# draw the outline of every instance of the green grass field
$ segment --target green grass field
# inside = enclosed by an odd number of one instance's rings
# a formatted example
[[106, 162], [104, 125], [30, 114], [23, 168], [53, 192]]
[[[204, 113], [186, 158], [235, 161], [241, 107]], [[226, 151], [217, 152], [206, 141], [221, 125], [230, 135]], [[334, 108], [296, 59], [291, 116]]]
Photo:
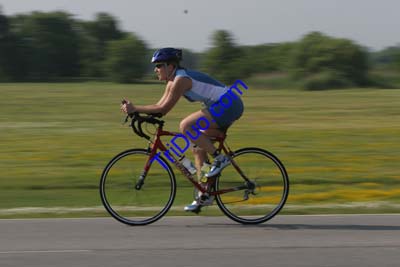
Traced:
[[[383, 212], [398, 212], [400, 207], [400, 174], [399, 170], [400, 148], [400, 90], [368, 89], [336, 90], [321, 92], [257, 89], [250, 86], [243, 96], [246, 108], [244, 116], [230, 129], [228, 143], [234, 149], [249, 146], [259, 146], [276, 154], [285, 164], [291, 180], [291, 190], [287, 204], [282, 213]], [[145, 148], [146, 142], [133, 134], [130, 128], [120, 125], [124, 117], [119, 110], [119, 103], [123, 96], [138, 104], [149, 104], [158, 100], [163, 90], [163, 84], [120, 85], [109, 83], [58, 83], [54, 84], [0, 84], [0, 217], [71, 216], [101, 216], [106, 214], [102, 208], [98, 192], [98, 181], [103, 168], [113, 156], [123, 150], [134, 147]], [[201, 104], [191, 104], [182, 99], [167, 117], [167, 129], [177, 130], [179, 121], [184, 115], [199, 109]], [[190, 185], [176, 170], [178, 185], [178, 194], [175, 208], [191, 202]], [[20, 207], [47, 208], [40, 212]], [[178, 207], [172, 214], [181, 214]], [[203, 213], [213, 213], [211, 208]]]

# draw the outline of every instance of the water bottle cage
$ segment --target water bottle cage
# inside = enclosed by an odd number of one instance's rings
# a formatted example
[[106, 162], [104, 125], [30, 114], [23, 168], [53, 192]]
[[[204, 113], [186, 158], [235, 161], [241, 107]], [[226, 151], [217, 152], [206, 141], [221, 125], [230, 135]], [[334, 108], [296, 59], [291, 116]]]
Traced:
[[184, 173], [185, 177], [186, 176], [192, 177], [192, 175], [185, 167], [185, 166], [178, 161], [175, 161], [175, 166]]

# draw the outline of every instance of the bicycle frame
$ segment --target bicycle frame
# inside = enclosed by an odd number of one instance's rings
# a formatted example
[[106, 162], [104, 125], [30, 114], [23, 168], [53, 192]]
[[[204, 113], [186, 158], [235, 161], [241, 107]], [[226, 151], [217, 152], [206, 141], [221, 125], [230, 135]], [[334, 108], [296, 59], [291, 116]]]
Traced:
[[[198, 182], [196, 178], [179, 162], [173, 154], [169, 153], [169, 156], [171, 156], [174, 164], [182, 173], [200, 192], [205, 193], [209, 193], [209, 195], [217, 195], [226, 193], [236, 191], [247, 189], [251, 189], [252, 182], [247, 178], [233, 159], [231, 159], [231, 163], [244, 180], [246, 182], [245, 185], [232, 188], [223, 189], [216, 191], [209, 192], [208, 190], [213, 186], [215, 179], [208, 179], [209, 181], [204, 185]], [[159, 150], [165, 152], [168, 150], [161, 140], [161, 136], [175, 136], [181, 133], [167, 131], [163, 130], [161, 125], [157, 129], [153, 142], [151, 140], [149, 146], [150, 154], [148, 159], [145, 164], [143, 173], [138, 183], [143, 184], [146, 175], [154, 161], [153, 159], [157, 154]], [[221, 137], [211, 137], [213, 141], [219, 142], [217, 150], [222, 151], [229, 156], [234, 155], [230, 148], [224, 145], [224, 142], [226, 138], [226, 133]]]
[[[289, 189], [289, 177], [281, 161], [274, 155], [266, 150], [255, 147], [247, 147], [232, 151], [226, 142], [226, 134], [218, 136], [208, 136], [212, 142], [217, 142], [216, 147], [220, 153], [225, 153], [230, 159], [230, 164], [223, 177], [219, 174], [209, 178], [203, 183], [199, 181], [197, 175], [190, 173], [179, 160], [189, 146], [190, 141], [186, 136], [177, 132], [163, 131], [165, 121], [161, 120], [162, 114], [151, 114], [141, 115], [136, 111], [125, 118], [124, 124], [131, 118], [131, 127], [135, 134], [149, 141], [147, 150], [135, 148], [126, 150], [116, 155], [104, 168], [100, 181], [100, 195], [103, 205], [112, 217], [121, 222], [130, 225], [145, 225], [155, 222], [164, 216], [171, 207], [176, 196], [177, 185], [175, 176], [170, 164], [166, 159], [173, 163], [194, 186], [196, 203], [200, 205], [192, 212], [200, 213], [201, 207], [209, 205], [210, 196], [215, 197], [216, 202], [223, 213], [231, 219], [242, 224], [256, 224], [265, 222], [275, 216], [282, 208], [287, 200]], [[142, 123], [155, 125], [155, 132], [148, 135], [143, 132]], [[186, 142], [183, 148], [174, 141], [179, 137], [184, 138]], [[156, 165], [157, 172], [149, 171], [154, 161], [166, 170], [161, 169]], [[146, 178], [150, 179], [148, 185], [140, 193]], [[164, 136], [173, 137], [169, 144], [164, 141]], [[236, 192], [225, 198], [221, 195], [229, 192]], [[131, 190], [132, 182], [136, 192]], [[127, 187], [126, 179], [128, 179], [129, 186]], [[236, 202], [243, 202], [237, 206]], [[155, 203], [159, 200], [160, 206]], [[150, 180], [154, 177], [153, 184]], [[246, 176], [242, 170], [246, 170]], [[159, 175], [160, 171], [165, 175]], [[252, 177], [251, 181], [247, 176]], [[280, 186], [282, 190], [276, 188]], [[188, 131], [187, 135], [191, 136]], [[165, 190], [161, 189], [165, 186]]]

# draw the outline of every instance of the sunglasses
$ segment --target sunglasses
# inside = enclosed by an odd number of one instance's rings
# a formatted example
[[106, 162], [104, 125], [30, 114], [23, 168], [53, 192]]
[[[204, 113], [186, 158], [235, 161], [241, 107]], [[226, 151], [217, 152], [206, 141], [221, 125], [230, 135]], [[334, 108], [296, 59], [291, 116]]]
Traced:
[[158, 63], [160, 64], [156, 64], [155, 67], [159, 69], [165, 65], [165, 63]]

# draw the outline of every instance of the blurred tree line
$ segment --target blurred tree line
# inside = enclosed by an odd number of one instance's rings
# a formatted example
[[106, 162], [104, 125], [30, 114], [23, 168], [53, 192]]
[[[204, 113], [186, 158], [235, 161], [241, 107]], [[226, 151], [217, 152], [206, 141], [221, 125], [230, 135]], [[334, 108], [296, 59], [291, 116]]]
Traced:
[[[80, 79], [92, 79], [109, 80], [124, 83], [140, 81], [152, 72], [153, 68], [149, 62], [154, 49], [149, 49], [145, 42], [133, 33], [125, 32], [120, 29], [117, 20], [107, 13], [98, 13], [93, 21], [83, 21], [74, 19], [72, 15], [65, 12], [35, 12], [7, 17], [0, 12], [0, 81], [46, 81]], [[312, 32], [295, 42], [246, 46], [237, 46], [231, 33], [223, 30], [217, 30], [212, 36], [213, 47], [203, 53], [196, 53], [184, 49], [184, 67], [203, 70], [229, 85], [237, 79], [256, 77], [252, 81], [262, 80], [281, 79], [285, 85], [301, 87], [312, 90], [358, 86], [389, 86], [387, 73], [391, 75], [393, 82], [400, 81], [400, 46], [388, 48], [378, 52], [371, 52], [350, 40], [330, 37], [318, 32]]]
[[120, 82], [133, 82], [142, 78], [145, 72], [147, 47], [145, 43], [132, 33], [121, 31], [115, 18], [105, 13], [98, 13], [94, 21], [85, 21], [75, 20], [70, 14], [63, 12], [52, 12], [48, 13], [38, 12], [8, 17], [0, 14], [0, 81], [47, 81], [56, 79], [77, 78], [105, 78]]

